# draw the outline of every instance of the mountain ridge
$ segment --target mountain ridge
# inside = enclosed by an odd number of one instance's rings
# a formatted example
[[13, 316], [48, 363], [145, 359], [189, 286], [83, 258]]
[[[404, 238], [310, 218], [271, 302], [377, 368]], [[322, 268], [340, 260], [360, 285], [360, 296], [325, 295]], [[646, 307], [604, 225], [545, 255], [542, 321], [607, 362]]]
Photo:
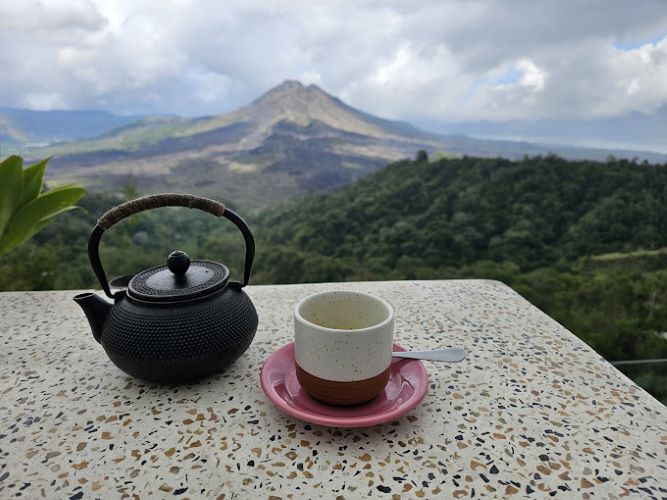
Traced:
[[356, 110], [314, 85], [305, 86], [296, 81], [287, 81], [265, 93], [247, 105], [228, 113], [197, 118], [161, 117], [129, 124], [94, 139], [32, 150], [34, 158], [56, 154], [50, 174], [61, 179], [82, 182], [91, 187], [117, 186], [130, 181], [145, 191], [183, 189], [211, 196], [222, 196], [259, 206], [277, 203], [311, 192], [335, 188], [397, 159], [414, 156], [418, 149], [437, 150], [439, 146], [429, 135], [402, 123], [391, 122]]
[[0, 142], [4, 142], [14, 145], [24, 145], [28, 143], [50, 143], [65, 140], [73, 140], [91, 138], [110, 131], [124, 125], [134, 122], [141, 117], [135, 116], [120, 116], [105, 110], [78, 110], [74, 111], [66, 110], [37, 111], [8, 107], [0, 107]]
[[122, 149], [135, 149], [145, 144], [162, 140], [171, 137], [187, 137], [207, 132], [238, 122], [251, 122], [257, 125], [255, 132], [243, 139], [240, 148], [250, 148], [260, 143], [274, 125], [283, 120], [287, 120], [306, 125], [312, 120], [318, 120], [342, 131], [359, 133], [375, 138], [385, 139], [390, 138], [401, 139], [418, 137], [422, 140], [434, 141], [432, 135], [404, 122], [396, 122], [373, 116], [352, 107], [313, 84], [306, 86], [297, 81], [288, 80], [266, 92], [248, 104], [230, 112], [194, 118], [174, 117], [168, 115], [151, 120], [142, 119], [118, 129], [112, 130], [97, 138], [73, 144], [57, 145], [46, 150], [49, 153], [73, 153], [83, 151]]
[[471, 137], [517, 141], [521, 140], [537, 144], [605, 149], [624, 149], [658, 153], [663, 154], [667, 153], [667, 104], [653, 111], [645, 113], [633, 112], [622, 116], [599, 118], [555, 119], [489, 121], [474, 121], [450, 123], [418, 122], [427, 129], [443, 135], [455, 133], [464, 134]]

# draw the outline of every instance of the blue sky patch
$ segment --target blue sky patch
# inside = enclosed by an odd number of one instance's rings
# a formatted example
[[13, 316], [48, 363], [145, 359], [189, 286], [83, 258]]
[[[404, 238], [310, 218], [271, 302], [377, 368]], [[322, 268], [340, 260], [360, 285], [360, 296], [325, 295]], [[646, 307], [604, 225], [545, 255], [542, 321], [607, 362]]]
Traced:
[[667, 31], [666, 31], [654, 37], [641, 39], [627, 40], [618, 40], [613, 42], [614, 48], [624, 51], [628, 51], [636, 49], [644, 45], [651, 44], [655, 44], [667, 36]]
[[491, 83], [495, 85], [509, 85], [517, 83], [522, 79], [522, 73], [517, 68], [515, 64], [507, 69], [504, 73], [491, 80]]

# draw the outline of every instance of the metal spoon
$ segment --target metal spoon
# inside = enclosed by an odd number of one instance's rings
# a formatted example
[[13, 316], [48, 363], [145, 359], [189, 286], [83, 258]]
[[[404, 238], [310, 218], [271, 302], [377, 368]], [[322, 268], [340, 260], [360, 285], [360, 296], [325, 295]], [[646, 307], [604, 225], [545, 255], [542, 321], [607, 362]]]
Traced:
[[466, 356], [465, 350], [460, 348], [444, 348], [444, 349], [421, 351], [396, 351], [392, 352], [392, 356], [402, 358], [455, 363], [464, 360]]

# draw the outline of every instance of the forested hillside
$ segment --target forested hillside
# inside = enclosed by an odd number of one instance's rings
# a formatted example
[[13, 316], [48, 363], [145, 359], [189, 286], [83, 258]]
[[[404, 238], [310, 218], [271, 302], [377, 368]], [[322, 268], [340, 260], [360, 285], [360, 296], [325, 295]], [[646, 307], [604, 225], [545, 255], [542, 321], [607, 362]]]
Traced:
[[[359, 267], [358, 271], [380, 272], [401, 269], [418, 274], [449, 266], [461, 266], [483, 259], [499, 262], [510, 261], [525, 271], [594, 254], [664, 246], [667, 242], [667, 167], [640, 165], [625, 161], [595, 162], [569, 162], [556, 157], [543, 157], [516, 162], [500, 159], [447, 159], [431, 163], [406, 161], [393, 164], [382, 171], [329, 195], [314, 197], [268, 213], [260, 220], [268, 242], [296, 248], [301, 252], [344, 259]], [[342, 270], [336, 278], [347, 278]]]
[[[501, 279], [555, 318], [610, 360], [667, 357], [667, 254], [660, 249], [667, 247], [667, 165], [656, 166], [620, 160], [571, 162], [553, 156], [515, 160], [467, 158], [398, 162], [334, 192], [303, 199], [257, 215], [246, 213], [257, 240], [256, 264], [251, 284], [360, 280], [480, 278]], [[102, 256], [111, 276], [135, 272], [149, 266], [162, 264], [168, 252], [179, 247], [195, 257], [225, 261], [239, 277], [243, 254], [241, 237], [229, 223], [183, 209], [164, 209], [128, 219], [109, 231], [102, 243]], [[0, 260], [0, 290], [96, 287], [86, 256], [87, 235], [96, 218], [108, 208], [138, 194], [129, 187], [122, 193], [97, 193], [84, 199], [86, 210], [65, 215], [32, 242]], [[623, 370], [664, 402], [667, 398], [667, 370], [663, 364]]]

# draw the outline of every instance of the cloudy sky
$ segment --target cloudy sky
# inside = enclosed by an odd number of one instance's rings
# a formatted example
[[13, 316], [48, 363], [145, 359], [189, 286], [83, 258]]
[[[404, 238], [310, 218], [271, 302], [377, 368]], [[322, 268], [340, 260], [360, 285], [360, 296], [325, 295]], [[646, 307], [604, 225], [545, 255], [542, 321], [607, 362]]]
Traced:
[[105, 109], [122, 114], [165, 113], [200, 115], [236, 109], [287, 78], [317, 84], [354, 106], [385, 117], [429, 121], [449, 121], [613, 117], [635, 112], [651, 113], [667, 104], [667, 4], [662, 0], [457, 1], [303, 0], [9, 0], [0, 2], [0, 105], [36, 109]]

